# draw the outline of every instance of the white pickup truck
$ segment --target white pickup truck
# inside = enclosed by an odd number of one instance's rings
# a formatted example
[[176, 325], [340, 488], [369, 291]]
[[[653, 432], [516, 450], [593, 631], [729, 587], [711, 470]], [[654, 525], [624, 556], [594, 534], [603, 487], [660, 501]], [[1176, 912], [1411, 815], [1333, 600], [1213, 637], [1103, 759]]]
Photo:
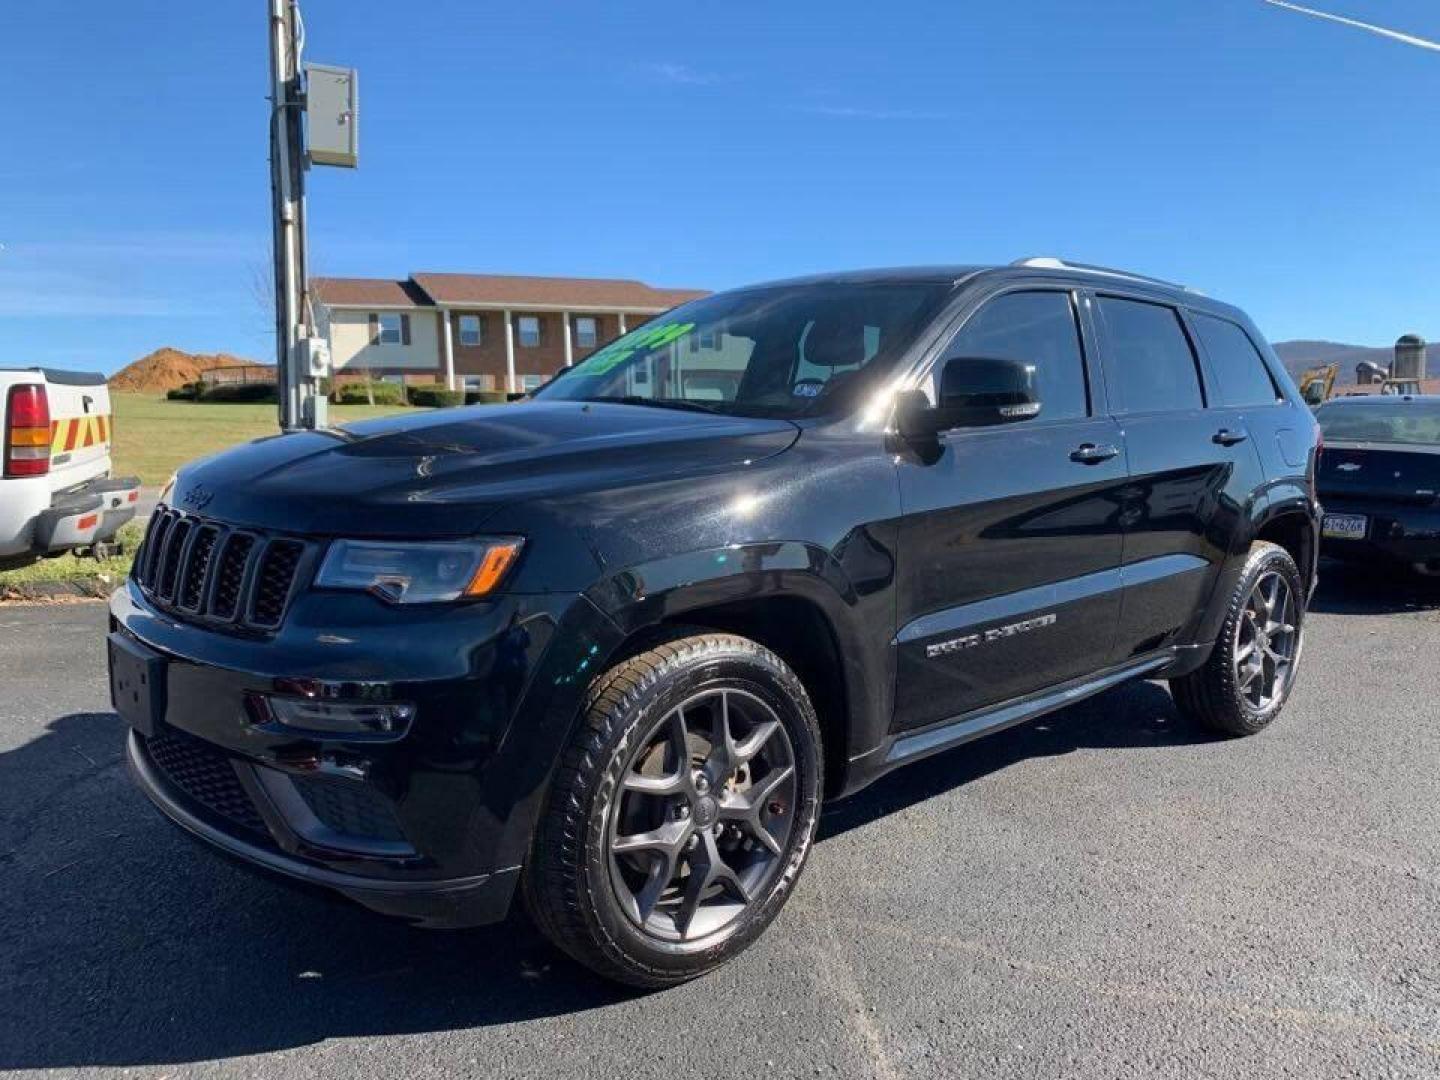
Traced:
[[110, 451], [113, 425], [108, 387], [102, 375], [37, 368], [15, 369], [0, 368], [0, 571], [49, 556], [110, 541], [122, 525], [134, 516], [140, 493], [139, 478], [113, 478]]

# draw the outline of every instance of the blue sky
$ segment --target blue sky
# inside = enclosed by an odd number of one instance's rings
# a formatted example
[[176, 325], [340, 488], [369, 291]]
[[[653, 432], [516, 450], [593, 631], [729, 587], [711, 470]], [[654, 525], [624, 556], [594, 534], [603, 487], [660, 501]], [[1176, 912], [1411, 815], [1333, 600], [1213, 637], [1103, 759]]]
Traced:
[[[653, 284], [717, 288], [814, 270], [928, 262], [1003, 261], [1034, 252], [1122, 266], [1184, 281], [1246, 307], [1272, 338], [1317, 337], [1383, 345], [1407, 329], [1440, 338], [1434, 254], [1440, 249], [1440, 56], [1279, 11], [1256, 0], [1010, 0], [1004, 3], [814, 2], [703, 4], [484, 4], [454, 0], [305, 0], [309, 59], [357, 66], [361, 80], [361, 169], [311, 172], [312, 271], [319, 274], [394, 276], [429, 270], [641, 277]], [[265, 132], [266, 46], [263, 2], [59, 1], [9, 5], [0, 98], [0, 361], [115, 369], [159, 345], [272, 358], [263, 294], [269, 242]], [[1440, 38], [1440, 9], [1426, 0], [1324, 0], [1346, 13]]]

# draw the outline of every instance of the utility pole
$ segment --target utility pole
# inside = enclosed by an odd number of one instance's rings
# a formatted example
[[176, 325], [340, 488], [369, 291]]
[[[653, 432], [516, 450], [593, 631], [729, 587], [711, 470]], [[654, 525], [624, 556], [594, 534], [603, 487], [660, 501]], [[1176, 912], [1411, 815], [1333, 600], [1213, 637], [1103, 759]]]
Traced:
[[271, 107], [269, 126], [275, 305], [278, 412], [280, 427], [286, 431], [324, 427], [327, 422], [327, 398], [318, 392], [318, 380], [329, 372], [328, 346], [316, 328], [308, 282], [305, 177], [310, 163], [352, 168], [358, 164], [356, 76], [354, 70], [301, 63], [305, 35], [298, 0], [266, 0], [269, 20]]
[[294, 0], [268, 0], [270, 30], [271, 115], [269, 123], [275, 302], [277, 379], [279, 423], [282, 430], [290, 431], [317, 424], [313, 409], [314, 383], [300, 369], [300, 342], [311, 337], [308, 307], [302, 119], [303, 103], [300, 72], [301, 24]]

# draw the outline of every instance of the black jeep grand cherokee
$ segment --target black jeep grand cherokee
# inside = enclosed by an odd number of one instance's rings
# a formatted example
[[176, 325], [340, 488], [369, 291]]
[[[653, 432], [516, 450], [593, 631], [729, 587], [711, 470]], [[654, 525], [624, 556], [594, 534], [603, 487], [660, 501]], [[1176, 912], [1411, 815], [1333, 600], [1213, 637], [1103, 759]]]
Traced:
[[1163, 282], [1045, 259], [1005, 267], [859, 272], [742, 289], [691, 302], [601, 349], [519, 405], [453, 409], [264, 439], [184, 467], [155, 516], [131, 578], [111, 598], [111, 683], [138, 785], [177, 824], [233, 856], [428, 926], [464, 926], [502, 919], [519, 891], [538, 925], [562, 948], [608, 977], [655, 987], [699, 975], [738, 953], [776, 916], [808, 856], [822, 800], [853, 792], [894, 768], [1136, 678], [1168, 678], [1183, 712], [1222, 733], [1253, 734], [1277, 716], [1293, 683], [1316, 556], [1315, 421], [1261, 335], [1239, 310]]

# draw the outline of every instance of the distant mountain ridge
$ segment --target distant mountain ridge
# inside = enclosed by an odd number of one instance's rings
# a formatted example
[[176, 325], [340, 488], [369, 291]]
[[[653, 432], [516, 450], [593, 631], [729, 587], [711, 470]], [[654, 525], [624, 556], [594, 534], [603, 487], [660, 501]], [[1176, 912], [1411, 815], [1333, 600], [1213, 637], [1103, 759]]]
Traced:
[[[1393, 363], [1393, 347], [1368, 347], [1321, 340], [1292, 340], [1272, 344], [1275, 350], [1293, 376], [1297, 378], [1305, 370], [1312, 367], [1333, 363], [1341, 365], [1336, 385], [1354, 385], [1356, 381], [1355, 369], [1358, 362], [1367, 361], [1389, 368]], [[1432, 376], [1440, 375], [1440, 344], [1429, 344], [1427, 348], [1427, 375]]]

